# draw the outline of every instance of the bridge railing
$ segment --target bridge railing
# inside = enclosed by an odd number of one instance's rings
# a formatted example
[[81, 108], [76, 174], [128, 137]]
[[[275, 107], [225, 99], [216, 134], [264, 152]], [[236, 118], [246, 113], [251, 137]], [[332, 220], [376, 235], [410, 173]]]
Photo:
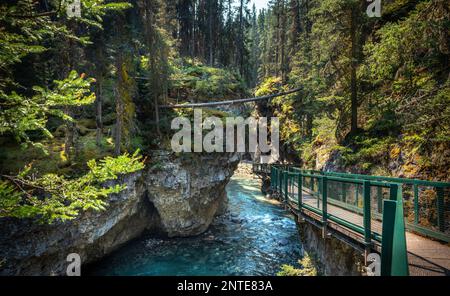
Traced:
[[271, 166], [268, 164], [263, 164], [253, 163], [253, 173], [257, 173], [259, 174], [261, 173], [266, 174], [270, 174], [271, 170]]
[[335, 176], [329, 176], [312, 171], [303, 171], [290, 167], [271, 166], [271, 190], [279, 193], [283, 202], [300, 212], [306, 211], [312, 213], [324, 227], [331, 222], [348, 229], [363, 238], [363, 242], [368, 249], [375, 243], [381, 244], [382, 253], [383, 275], [408, 275], [408, 270], [405, 231], [403, 216], [402, 189], [401, 184], [390, 182], [381, 182], [377, 180], [368, 180]]
[[[275, 167], [281, 167], [291, 172], [313, 175], [320, 175], [330, 177], [338, 177], [348, 179], [365, 180], [373, 182], [392, 183], [401, 184], [403, 195], [404, 216], [407, 229], [425, 236], [445, 242], [450, 242], [450, 183], [401, 178], [344, 173], [326, 172], [314, 170], [304, 170], [294, 166], [289, 166], [285, 165], [281, 166], [276, 165]], [[348, 208], [356, 212], [362, 213], [362, 198], [363, 190], [362, 185], [349, 183], [330, 181], [328, 184], [328, 190], [330, 198], [338, 202], [344, 202]], [[382, 214], [383, 202], [388, 193], [387, 190], [379, 186], [375, 186], [371, 185], [371, 204], [373, 216], [378, 217]], [[320, 193], [320, 179], [317, 177], [304, 178], [304, 187], [308, 188], [316, 195]]]
[[[450, 242], [450, 183], [419, 180], [413, 179], [363, 175], [359, 174], [341, 173], [314, 171], [316, 174], [362, 180], [397, 183], [401, 185], [403, 192], [404, 215], [407, 229], [432, 238], [446, 242]], [[383, 192], [376, 192], [380, 206]], [[302, 170], [294, 169], [296, 172]]]

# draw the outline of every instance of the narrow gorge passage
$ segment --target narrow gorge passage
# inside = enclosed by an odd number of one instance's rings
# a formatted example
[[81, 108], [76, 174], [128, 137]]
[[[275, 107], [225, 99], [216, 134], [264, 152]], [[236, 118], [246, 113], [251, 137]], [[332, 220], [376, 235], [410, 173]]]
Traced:
[[265, 198], [260, 191], [260, 184], [258, 180], [234, 176], [226, 188], [229, 200], [229, 208], [227, 214], [217, 217], [207, 232], [197, 237], [168, 239], [149, 235], [136, 239], [102, 260], [88, 267], [85, 274], [96, 275], [175, 275], [179, 276], [204, 275], [275, 275], [280, 269], [282, 264], [298, 265], [297, 261], [301, 258], [302, 251], [295, 222], [293, 218], [273, 201]]

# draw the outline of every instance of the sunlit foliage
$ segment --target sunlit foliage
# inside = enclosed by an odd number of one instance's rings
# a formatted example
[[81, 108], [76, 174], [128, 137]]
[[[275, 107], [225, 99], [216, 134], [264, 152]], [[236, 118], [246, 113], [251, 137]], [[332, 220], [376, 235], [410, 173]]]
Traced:
[[118, 183], [112, 186], [106, 186], [106, 182], [116, 180], [123, 175], [141, 170], [144, 166], [141, 156], [137, 152], [132, 155], [125, 154], [116, 158], [108, 157], [99, 161], [92, 160], [88, 162], [89, 171], [83, 176], [76, 178], [68, 178], [54, 174], [49, 174], [36, 178], [28, 175], [30, 168], [26, 169], [17, 176], [4, 176], [5, 181], [0, 181], [0, 217], [31, 218], [36, 218], [42, 222], [51, 223], [55, 221], [71, 220], [77, 217], [81, 211], [94, 210], [98, 211], [104, 210], [108, 203], [107, 198], [109, 194], [118, 193], [127, 187]]

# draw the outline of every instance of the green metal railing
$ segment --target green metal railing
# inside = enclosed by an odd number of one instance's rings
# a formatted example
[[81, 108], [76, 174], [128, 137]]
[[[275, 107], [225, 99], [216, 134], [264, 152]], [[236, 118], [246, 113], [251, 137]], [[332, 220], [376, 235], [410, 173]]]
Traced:
[[[383, 220], [380, 214], [374, 216], [371, 207], [371, 187], [376, 186], [384, 189], [389, 190], [391, 186], [398, 185], [378, 182], [372, 182], [335, 177], [329, 177], [321, 175], [307, 174], [276, 168], [272, 168], [272, 179], [276, 182], [271, 182], [272, 190], [281, 193], [284, 202], [295, 205], [297, 209], [306, 209], [322, 216], [323, 223], [329, 220], [343, 224], [352, 230], [364, 235], [368, 238], [366, 243], [370, 244], [373, 239], [381, 243], [381, 224], [377, 229], [373, 229], [373, 225], [372, 220]], [[349, 188], [352, 186], [362, 187], [362, 196], [367, 198], [360, 198], [361, 206], [354, 205], [354, 198], [348, 198], [344, 201], [331, 195], [330, 186], [333, 183], [343, 184]], [[333, 207], [334, 212], [328, 210], [329, 207]], [[340, 208], [345, 211], [339, 211]]]
[[[292, 167], [291, 170], [299, 172], [307, 172], [320, 175], [362, 180], [381, 182], [388, 182], [400, 184], [403, 191], [404, 216], [406, 221], [406, 228], [411, 231], [445, 242], [450, 242], [450, 183], [442, 182], [427, 181], [415, 179], [363, 175], [359, 174], [313, 171], [307, 171]], [[379, 212], [381, 213], [383, 194], [378, 188], [377, 196]]]
[[253, 172], [256, 173], [261, 173], [270, 174], [271, 171], [271, 167], [269, 165], [265, 164], [258, 164], [254, 163], [253, 166]]
[[404, 276], [409, 275], [409, 271], [407, 249], [403, 208], [403, 199], [401, 186], [391, 188], [391, 200], [384, 200], [383, 228], [382, 241], [381, 268], [381, 275]]
[[283, 201], [298, 211], [310, 211], [320, 218], [320, 222], [325, 226], [330, 221], [338, 224], [361, 235], [364, 239], [364, 243], [368, 246], [374, 243], [381, 243], [382, 255], [382, 275], [407, 275], [408, 271], [405, 230], [409, 230], [444, 242], [450, 242], [450, 183], [401, 178], [330, 172], [311, 170], [304, 170], [294, 166], [284, 165], [271, 166], [262, 164], [254, 165], [254, 172], [270, 175], [272, 191], [277, 192], [281, 197]]
[[381, 245], [382, 254], [382, 275], [409, 275], [408, 266], [403, 205], [402, 183], [374, 179], [370, 180], [361, 178], [325, 174], [312, 171], [307, 171], [285, 166], [273, 166], [269, 167], [260, 164], [253, 170], [263, 172], [270, 171], [271, 189], [279, 194], [283, 202], [289, 205], [297, 211], [302, 212], [307, 211], [314, 214], [325, 228], [330, 221], [360, 235], [365, 246], [369, 248], [375, 243]]
[[[337, 177], [348, 179], [364, 180], [373, 182], [394, 183], [399, 184], [402, 188], [403, 195], [402, 198], [404, 210], [404, 216], [407, 230], [438, 240], [449, 243], [450, 241], [450, 183], [419, 180], [413, 179], [366, 175], [345, 173], [325, 172], [313, 170], [303, 170], [294, 166], [281, 166], [291, 172], [313, 175], [320, 175], [330, 177]], [[357, 213], [362, 214], [363, 210], [363, 190], [362, 185], [350, 184], [346, 182], [334, 182], [332, 181], [328, 183], [328, 195], [332, 202], [343, 204], [347, 209]], [[382, 187], [371, 186], [372, 210], [372, 216], [380, 218], [382, 213], [383, 200], [387, 198], [388, 193]], [[306, 187], [310, 189], [314, 194], [320, 194], [320, 180], [317, 178], [306, 178], [304, 182]], [[260, 165], [266, 172], [270, 171], [270, 166], [266, 165]]]

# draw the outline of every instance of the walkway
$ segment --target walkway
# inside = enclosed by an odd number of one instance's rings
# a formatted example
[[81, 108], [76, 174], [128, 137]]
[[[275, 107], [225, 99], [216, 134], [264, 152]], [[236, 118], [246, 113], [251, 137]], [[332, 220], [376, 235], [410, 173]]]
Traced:
[[[449, 244], [444, 244], [407, 231], [406, 235], [409, 266], [410, 276], [450, 276], [450, 248]], [[328, 205], [328, 214], [338, 217], [362, 227], [364, 226], [363, 221], [363, 216], [349, 211], [340, 207], [332, 205]], [[303, 203], [315, 208], [318, 208], [318, 198], [310, 194], [310, 190], [304, 187]], [[377, 233], [382, 234], [382, 225], [381, 221], [372, 221], [372, 230]], [[296, 202], [291, 200], [291, 205], [294, 204], [297, 210]], [[297, 194], [298, 190], [295, 188], [293, 193]], [[364, 238], [360, 235], [361, 241]]]
[[443, 244], [409, 232], [406, 233], [409, 265], [410, 274], [416, 276], [450, 276], [450, 248], [448, 244]]
[[[405, 230], [406, 226], [403, 210], [403, 193], [401, 186], [412, 184], [415, 190], [415, 209], [420, 209], [419, 186], [434, 187], [437, 193], [436, 213], [443, 213], [438, 219], [439, 225], [445, 225], [446, 210], [444, 192], [450, 185], [446, 183], [422, 181], [418, 180], [394, 179], [386, 177], [351, 175], [340, 174], [339, 176], [331, 175], [336, 173], [322, 173], [282, 167], [275, 167], [271, 169], [267, 167], [256, 167], [255, 172], [271, 177], [271, 188], [282, 201], [287, 204], [293, 213], [313, 220], [315, 225], [327, 225], [337, 231], [340, 236], [355, 241], [363, 249], [369, 244], [372, 249], [381, 253], [383, 247], [391, 252], [392, 263], [400, 257], [406, 258], [392, 264], [399, 266], [408, 264], [409, 274], [413, 276], [443, 276], [450, 275], [450, 244]], [[425, 230], [423, 226], [419, 230], [437, 238], [442, 237], [448, 241], [447, 234], [438, 231], [430, 226]], [[396, 206], [392, 217], [384, 210], [390, 201], [402, 206]], [[377, 189], [388, 191], [388, 195], [376, 194]], [[298, 194], [298, 182], [302, 182], [302, 195]], [[389, 241], [390, 236], [392, 243], [386, 246], [383, 237]], [[340, 191], [335, 189], [338, 184], [346, 189]], [[389, 226], [383, 229], [383, 218]], [[326, 204], [325, 209], [323, 205], [324, 199]], [[326, 192], [321, 191], [326, 187]], [[403, 245], [401, 242], [403, 233]], [[351, 196], [352, 190], [355, 195]], [[351, 190], [347, 189], [352, 186]]]

